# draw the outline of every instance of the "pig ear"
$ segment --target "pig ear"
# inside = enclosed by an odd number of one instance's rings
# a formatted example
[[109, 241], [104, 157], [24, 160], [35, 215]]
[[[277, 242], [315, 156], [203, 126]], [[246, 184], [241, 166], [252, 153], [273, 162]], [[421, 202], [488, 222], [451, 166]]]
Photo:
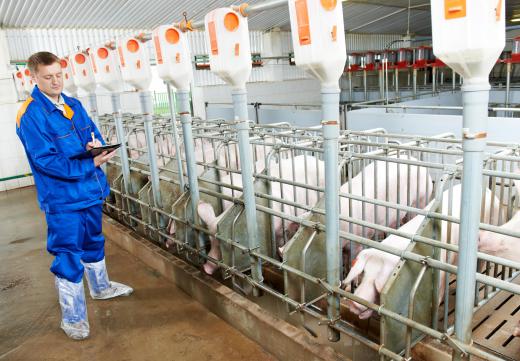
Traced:
[[364, 250], [359, 253], [357, 257], [354, 261], [353, 266], [350, 271], [343, 283], [344, 286], [349, 284], [362, 273], [369, 258], [371, 254], [370, 250]]

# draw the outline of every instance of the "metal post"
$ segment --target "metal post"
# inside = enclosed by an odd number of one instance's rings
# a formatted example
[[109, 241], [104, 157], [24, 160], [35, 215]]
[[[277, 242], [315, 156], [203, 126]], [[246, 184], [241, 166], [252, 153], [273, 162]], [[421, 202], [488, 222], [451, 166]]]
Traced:
[[385, 95], [386, 101], [385, 103], [388, 105], [389, 103], [389, 88], [388, 69], [388, 65], [387, 60], [385, 57], [383, 60], [383, 64], [384, 74], [385, 80], [384, 78], [386, 97]]
[[[95, 93], [96, 92], [89, 93], [90, 114], [92, 121], [98, 129], [100, 133], [101, 131], [99, 124], [99, 119], [97, 101], [97, 97]], [[101, 169], [106, 173], [106, 167], [107, 167], [106, 163], [105, 163], [101, 165]]]
[[413, 98], [416, 99], [417, 97], [417, 72], [418, 72], [416, 68], [414, 68], [413, 71]]
[[96, 92], [93, 92], [89, 94], [90, 111], [90, 115], [92, 120], [98, 129], [99, 129], [99, 118], [98, 114], [97, 97], [95, 93]]
[[[258, 227], [256, 213], [256, 204], [253, 179], [253, 158], [251, 148], [249, 141], [249, 130], [247, 100], [247, 93], [245, 89], [236, 89], [232, 91], [232, 96], [235, 118], [240, 158], [243, 193], [249, 249], [254, 250], [258, 249], [259, 245], [257, 233], [258, 233]], [[263, 282], [261, 263], [257, 258], [251, 256], [250, 258], [252, 277], [257, 282]], [[253, 296], [259, 296], [260, 292], [257, 288], [253, 288]]]
[[[477, 246], [481, 206], [482, 186], [483, 152], [486, 145], [489, 92], [490, 84], [472, 84], [463, 86], [463, 166], [462, 193], [460, 223], [459, 246], [456, 298], [455, 332], [457, 339], [466, 344], [471, 344], [472, 323], [477, 267]], [[464, 357], [457, 351], [453, 351], [453, 361], [469, 360], [469, 357]]]
[[432, 95], [434, 95], [435, 97], [436, 91], [437, 72], [436, 69], [437, 69], [434, 65], [432, 68]]
[[397, 101], [399, 98], [399, 69], [397, 68], [395, 68], [394, 72], [395, 78], [394, 82], [395, 88], [395, 97]]
[[[123, 189], [125, 194], [127, 195], [135, 193], [130, 178], [130, 170], [126, 140], [126, 137], [122, 121], [120, 93], [111, 93], [111, 99], [113, 111], [113, 116], [115, 124], [116, 133], [118, 141], [121, 145], [119, 153], [123, 178]], [[132, 215], [134, 212], [134, 203], [129, 200], [129, 198], [126, 198], [126, 203], [129, 211]], [[129, 224], [132, 225], [132, 220], [129, 216]]]
[[[339, 115], [338, 109], [339, 97], [339, 89], [322, 88], [321, 92], [322, 98], [322, 123], [324, 143], [325, 183], [325, 198], [326, 232], [327, 282], [331, 285], [340, 285], [341, 269], [341, 252], [339, 236], [339, 185], [338, 162]], [[339, 317], [339, 297], [336, 295], [329, 295], [327, 314], [329, 319], [334, 320]], [[340, 335], [337, 331], [329, 327], [328, 330], [328, 340], [334, 342], [339, 341]]]
[[455, 92], [456, 88], [456, 73], [453, 69], [452, 71], [452, 92]]
[[133, 190], [131, 188], [130, 175], [130, 171], [126, 141], [126, 137], [123, 126], [121, 108], [120, 93], [111, 93], [111, 99], [113, 111], [113, 116], [115, 124], [116, 133], [118, 141], [121, 145], [119, 153], [121, 161], [121, 165], [124, 182], [124, 189], [126, 194]]
[[353, 95], [352, 78], [352, 72], [349, 71], [348, 74], [349, 92], [349, 100], [350, 102], [354, 102]]
[[166, 83], [167, 91], [168, 95], [169, 107], [171, 118], [172, 131], [173, 139], [175, 150], [177, 166], [180, 185], [181, 192], [185, 190], [185, 185], [183, 173], [182, 162], [179, 143], [179, 139], [177, 127], [176, 122], [176, 116], [175, 105], [173, 99], [171, 87], [169, 83]]
[[[509, 107], [510, 99], [510, 85], [511, 75], [512, 65], [509, 61], [506, 65], [506, 91], [505, 108], [507, 108]], [[506, 113], [506, 116], [510, 116], [511, 113]]]
[[379, 76], [379, 83], [380, 99], [383, 99], [384, 97], [384, 78], [383, 71], [381, 68], [378, 72]]
[[[195, 155], [194, 143], [192, 131], [192, 119], [190, 109], [190, 95], [188, 90], [178, 90], [180, 120], [183, 128], [184, 148], [186, 159], [186, 164], [190, 194], [192, 212], [190, 222], [200, 226], [197, 208], [200, 197], [198, 185], [198, 179]], [[203, 236], [199, 231], [198, 242], [199, 251], [204, 252], [205, 244]]]
[[363, 77], [364, 95], [364, 101], [366, 101], [368, 100], [367, 83], [367, 71], [365, 70], [363, 70]]
[[[152, 126], [153, 120], [153, 115], [152, 117], [153, 110], [152, 93], [149, 91], [141, 91], [140, 96], [141, 106], [143, 114], [144, 127], [147, 146], [150, 170], [153, 204], [157, 208], [161, 208], [162, 206], [160, 191], [160, 185], [159, 176], [153, 130]], [[164, 218], [159, 216], [159, 225], [162, 229], [164, 226]]]

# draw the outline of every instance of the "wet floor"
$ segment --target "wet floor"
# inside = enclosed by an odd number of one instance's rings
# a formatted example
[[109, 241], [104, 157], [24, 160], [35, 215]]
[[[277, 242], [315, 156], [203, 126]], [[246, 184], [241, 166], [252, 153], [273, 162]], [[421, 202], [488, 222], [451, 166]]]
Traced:
[[45, 250], [46, 229], [44, 217], [37, 207], [35, 191], [32, 187], [6, 192], [0, 192], [0, 360], [156, 360], [191, 360], [196, 361], [243, 360], [260, 361], [276, 359], [259, 346], [213, 314], [153, 270], [125, 251], [110, 243], [106, 247], [108, 269], [110, 278], [133, 286], [136, 292], [130, 297], [101, 301], [87, 298], [91, 335], [89, 339], [82, 341], [69, 340], [59, 328], [60, 312], [52, 274], [48, 270], [52, 258]]

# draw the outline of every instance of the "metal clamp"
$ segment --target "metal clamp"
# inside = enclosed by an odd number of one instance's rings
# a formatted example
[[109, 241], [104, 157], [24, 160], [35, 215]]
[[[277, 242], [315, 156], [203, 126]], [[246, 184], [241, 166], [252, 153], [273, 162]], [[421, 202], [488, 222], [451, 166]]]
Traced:
[[256, 246], [258, 247], [250, 248], [249, 248], [242, 250], [242, 254], [247, 254], [251, 255], [251, 253], [260, 249], [260, 246]]
[[468, 353], [459, 346], [458, 342], [457, 342], [450, 336], [446, 333], [444, 333], [441, 338], [441, 342], [445, 342], [454, 349], [458, 350], [462, 355], [464, 357], [468, 356]]
[[337, 317], [330, 319], [323, 319], [317, 323], [319, 324], [317, 325], [322, 325], [333, 326], [339, 321], [341, 320], [341, 316], [337, 316]]
[[467, 129], [463, 129], [463, 139], [471, 140], [482, 139], [487, 138], [487, 133], [486, 131], [482, 131], [474, 133], [469, 133], [469, 130]]

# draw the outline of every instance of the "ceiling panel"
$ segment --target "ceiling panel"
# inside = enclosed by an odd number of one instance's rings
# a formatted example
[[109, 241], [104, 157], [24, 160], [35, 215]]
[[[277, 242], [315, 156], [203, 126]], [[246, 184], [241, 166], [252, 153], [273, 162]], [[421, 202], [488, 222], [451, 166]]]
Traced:
[[[69, 28], [134, 29], [139, 28], [152, 29], [158, 25], [181, 20], [185, 11], [189, 19], [201, 20], [210, 9], [227, 6], [242, 2], [237, 0], [109, 0], [0, 0], [0, 27], [11, 28]], [[387, 33], [402, 34], [406, 33], [408, 21], [408, 4], [412, 6], [410, 13], [410, 32], [419, 35], [429, 35], [431, 31], [429, 4], [429, 0], [348, 0], [343, 2], [346, 30], [350, 32], [367, 33]], [[252, 15], [249, 20], [250, 30], [267, 30], [277, 27], [288, 30], [289, 18], [287, 6]], [[507, 0], [507, 15], [509, 19], [514, 9], [520, 9], [520, 0]], [[249, 0], [250, 5], [266, 0]]]

